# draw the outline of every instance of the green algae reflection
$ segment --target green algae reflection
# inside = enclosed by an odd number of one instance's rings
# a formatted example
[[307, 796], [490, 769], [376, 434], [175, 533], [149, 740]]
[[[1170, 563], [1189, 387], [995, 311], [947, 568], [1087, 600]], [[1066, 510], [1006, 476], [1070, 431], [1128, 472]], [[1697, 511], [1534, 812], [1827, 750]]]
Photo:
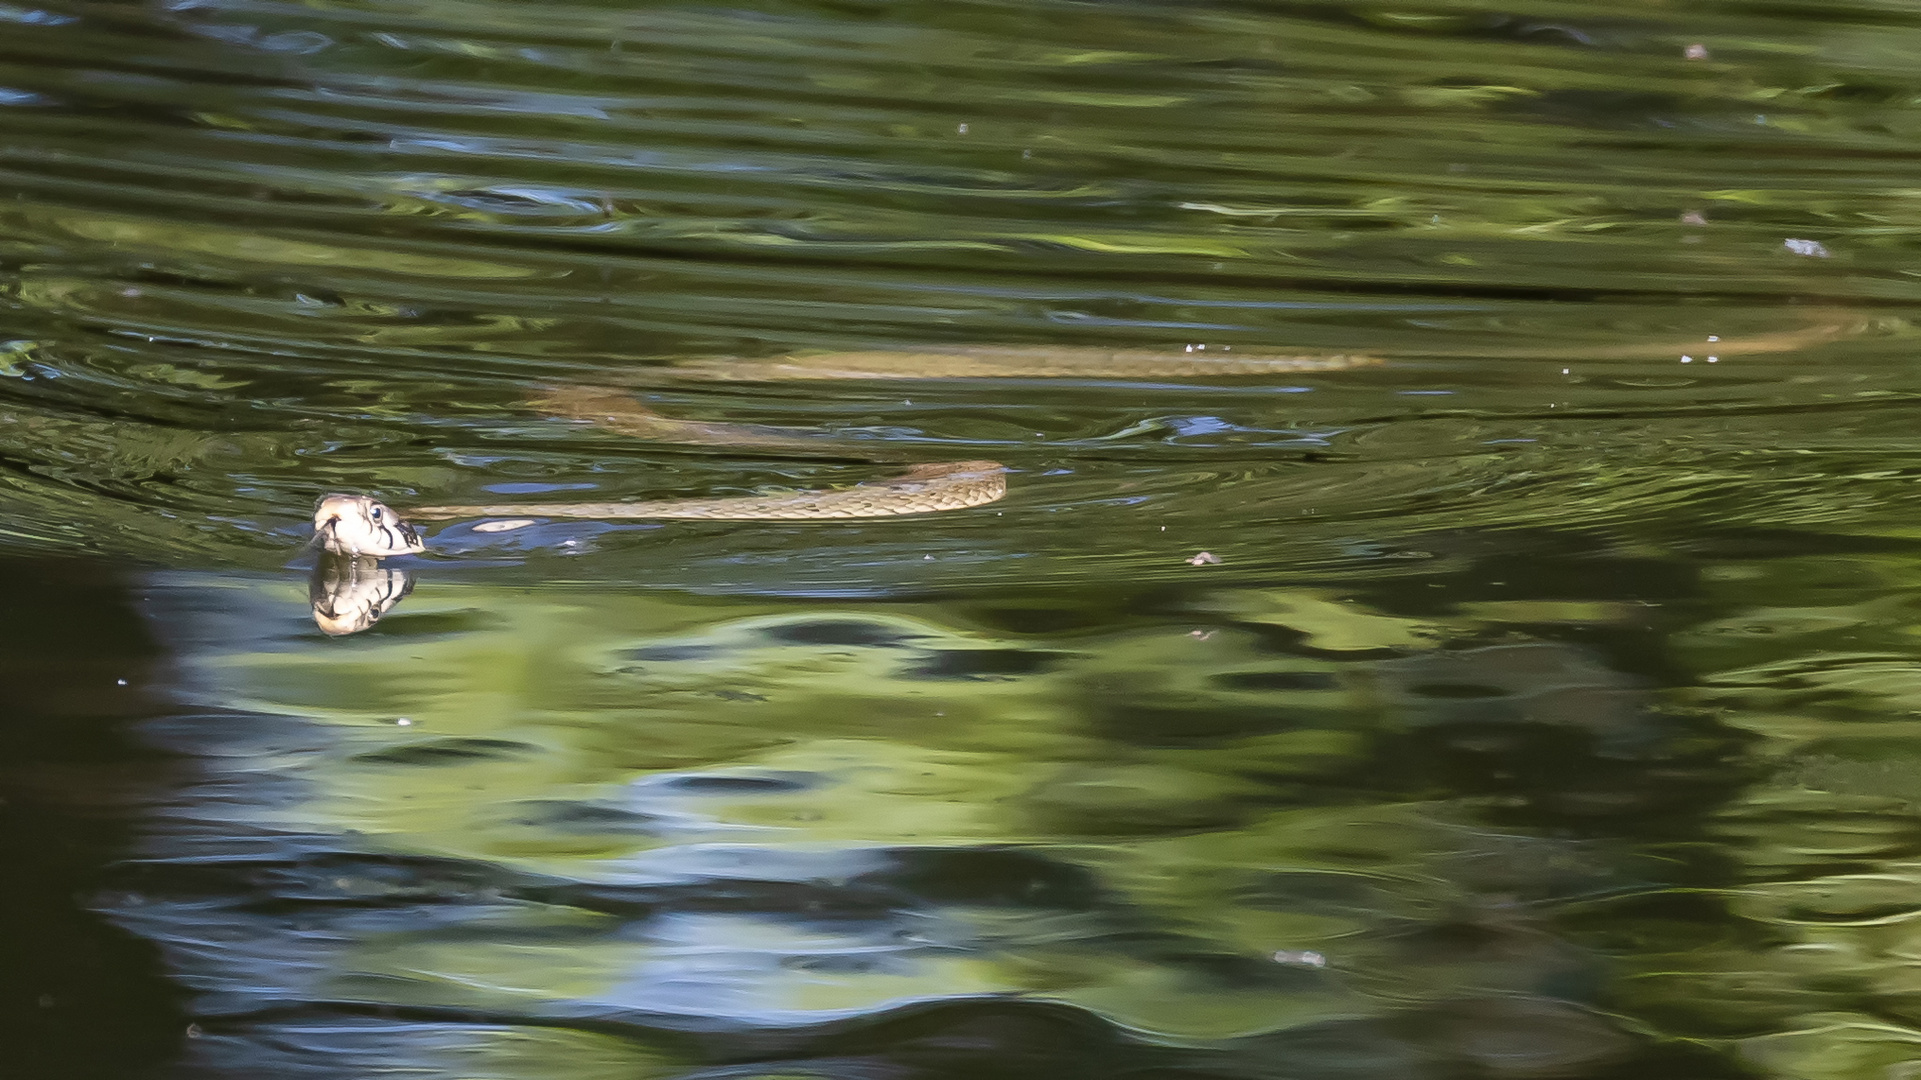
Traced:
[[[1391, 616], [1322, 590], [1210, 591], [1167, 612], [1096, 630], [1014, 631], [968, 603], [806, 603], [570, 587], [527, 589], [442, 581], [364, 637], [330, 641], [313, 632], [290, 582], [166, 576], [166, 590], [225, 589], [217, 608], [244, 640], [203, 632], [188, 678], [193, 693], [258, 718], [298, 718], [304, 751], [233, 762], [238, 774], [274, 772], [303, 792], [255, 822], [291, 834], [325, 834], [363, 855], [469, 869], [456, 914], [345, 936], [307, 989], [319, 1000], [558, 1021], [619, 1015], [647, 1031], [716, 1025], [803, 1027], [925, 1003], [1006, 997], [1076, 1006], [1155, 1044], [1258, 1056], [1260, 1040], [1342, 1031], [1409, 1062], [1450, 1059], [1523, 1023], [1531, 1034], [1508, 1051], [1550, 1073], [1614, 1060], [1640, 1038], [1605, 1015], [1601, 958], [1556, 928], [1557, 910], [1657, 887], [1659, 864], [1626, 845], [1501, 826], [1394, 762], [1395, 746], [1455, 724], [1445, 694], [1425, 714], [1413, 704], [1435, 684], [1470, 679], [1512, 687], [1515, 724], [1550, 723], [1576, 694], [1596, 739], [1648, 738], [1642, 691], [1580, 650], [1535, 640], [1446, 649], [1466, 624]], [[372, 871], [324, 885], [339, 900], [393, 896], [390, 876]]]

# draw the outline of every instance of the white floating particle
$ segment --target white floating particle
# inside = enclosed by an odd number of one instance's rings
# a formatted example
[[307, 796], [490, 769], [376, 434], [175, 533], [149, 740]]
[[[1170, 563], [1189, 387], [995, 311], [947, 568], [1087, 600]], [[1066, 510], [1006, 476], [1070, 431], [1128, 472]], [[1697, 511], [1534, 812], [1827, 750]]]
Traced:
[[1691, 363], [1693, 358], [1687, 355], [1680, 356], [1680, 362], [1684, 364]]
[[1831, 257], [1831, 252], [1820, 242], [1811, 240], [1790, 238], [1783, 241], [1783, 246], [1792, 253], [1802, 256], [1824, 258]]
[[1708, 342], [1717, 342], [1721, 339], [1716, 335], [1710, 335], [1706, 338]]
[[472, 527], [472, 531], [478, 533], [490, 533], [510, 531], [526, 527], [535, 524], [535, 520], [522, 518], [478, 523]]
[[1298, 966], [1317, 967], [1325, 967], [1327, 963], [1325, 956], [1320, 952], [1308, 950], [1280, 950], [1273, 955], [1274, 962]]
[[1718, 362], [1719, 356], [1711, 355], [1706, 358], [1708, 363], [1714, 363]]
[[413, 722], [410, 718], [400, 717], [395, 720], [395, 724], [398, 726], [411, 726]]

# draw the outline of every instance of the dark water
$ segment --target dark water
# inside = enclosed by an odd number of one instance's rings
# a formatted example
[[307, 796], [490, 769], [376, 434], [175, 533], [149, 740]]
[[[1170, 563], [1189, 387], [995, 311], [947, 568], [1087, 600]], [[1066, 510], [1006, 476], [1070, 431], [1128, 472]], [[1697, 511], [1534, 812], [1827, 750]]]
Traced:
[[[1921, 13], [1902, 3], [1521, 4], [979, 3], [54, 2], [0, 4], [0, 814], [0, 1029], [9, 1077], [779, 1079], [1912, 1078], [1921, 1061], [1921, 373], [1913, 365], [1921, 214]], [[395, 606], [366, 633], [326, 637], [309, 615], [307, 514], [322, 491], [370, 491], [395, 504], [730, 494], [860, 481], [895, 460], [1007, 463], [1008, 498], [956, 514], [838, 523], [544, 523], [505, 534], [432, 526], [427, 555], [389, 563]], [[700, 382], [674, 376], [677, 360], [974, 346], [1367, 355], [1380, 364], [1293, 376]], [[795, 447], [658, 444], [540, 414], [527, 395], [543, 385], [623, 384], [664, 415], [826, 432]]]

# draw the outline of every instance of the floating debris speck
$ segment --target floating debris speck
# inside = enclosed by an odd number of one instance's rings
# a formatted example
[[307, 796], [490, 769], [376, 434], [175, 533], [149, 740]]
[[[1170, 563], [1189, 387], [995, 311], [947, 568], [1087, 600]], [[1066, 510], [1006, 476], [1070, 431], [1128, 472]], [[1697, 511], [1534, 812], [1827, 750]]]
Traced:
[[490, 533], [510, 531], [530, 526], [536, 523], [533, 519], [511, 519], [507, 520], [481, 522], [472, 527], [472, 531], [478, 533]]

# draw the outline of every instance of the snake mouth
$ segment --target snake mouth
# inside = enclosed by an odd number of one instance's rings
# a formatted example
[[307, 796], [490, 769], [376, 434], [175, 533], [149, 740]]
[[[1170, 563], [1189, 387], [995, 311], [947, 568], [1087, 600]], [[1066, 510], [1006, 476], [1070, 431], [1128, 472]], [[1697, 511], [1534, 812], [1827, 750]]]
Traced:
[[330, 550], [333, 548], [340, 518], [336, 515], [329, 518], [323, 523], [317, 523], [315, 529], [313, 537], [305, 545], [307, 549], [311, 549], [324, 547]]

